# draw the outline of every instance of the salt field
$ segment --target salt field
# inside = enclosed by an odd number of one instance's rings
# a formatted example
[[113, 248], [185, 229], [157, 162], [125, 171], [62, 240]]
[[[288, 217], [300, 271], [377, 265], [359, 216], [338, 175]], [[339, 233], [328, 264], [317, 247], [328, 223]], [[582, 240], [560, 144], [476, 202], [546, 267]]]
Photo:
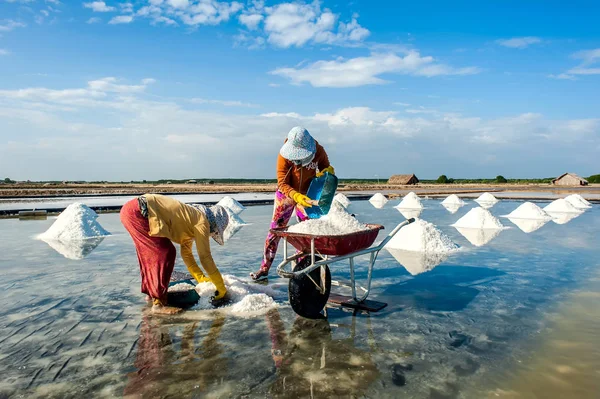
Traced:
[[[224, 246], [212, 245], [213, 256], [233, 294], [233, 302], [217, 310], [208, 304], [209, 282], [196, 287], [202, 298], [198, 306], [176, 317], [154, 317], [140, 292], [139, 266], [131, 238], [120, 223], [118, 214], [100, 214], [96, 220], [111, 235], [83, 240], [66, 248], [35, 239], [57, 220], [0, 220], [0, 259], [2, 308], [0, 312], [0, 397], [63, 398], [88, 397], [325, 397], [422, 398], [547, 397], [551, 391], [562, 397], [597, 398], [600, 357], [597, 347], [600, 262], [597, 255], [597, 238], [600, 233], [600, 213], [597, 203], [575, 213], [549, 214], [553, 220], [517, 217], [516, 222], [533, 220], [535, 229], [501, 217], [510, 214], [525, 202], [504, 199], [487, 209], [471, 213], [485, 215], [487, 222], [501, 221], [502, 229], [474, 223], [451, 226], [480, 205], [471, 200], [451, 213], [442, 206], [441, 199], [422, 199], [420, 234], [414, 245], [437, 249], [423, 240], [441, 238], [453, 250], [422, 252], [400, 245], [381, 252], [375, 266], [370, 299], [389, 303], [381, 312], [366, 314], [329, 307], [326, 319], [310, 320], [297, 317], [287, 302], [287, 280], [277, 277], [273, 267], [267, 286], [250, 282], [248, 274], [260, 264], [265, 233], [272, 215], [272, 206], [247, 207], [242, 216], [247, 224]], [[385, 225], [379, 240], [406, 218], [393, 207], [353, 200], [347, 208], [362, 222]], [[333, 279], [350, 280], [349, 269], [344, 262], [331, 266]], [[366, 269], [358, 265], [357, 279], [366, 279]], [[179, 256], [176, 271], [187, 272]], [[551, 202], [532, 202], [543, 209]]]

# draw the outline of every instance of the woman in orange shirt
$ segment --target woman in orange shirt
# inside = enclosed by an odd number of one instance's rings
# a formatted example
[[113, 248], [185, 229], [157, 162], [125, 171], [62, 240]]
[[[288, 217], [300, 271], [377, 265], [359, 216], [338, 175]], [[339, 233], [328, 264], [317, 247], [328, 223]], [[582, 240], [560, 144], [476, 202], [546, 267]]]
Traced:
[[[334, 174], [334, 170], [323, 147], [315, 140], [305, 128], [299, 127], [294, 127], [290, 131], [284, 144], [280, 150], [277, 161], [277, 191], [275, 195], [275, 200], [273, 216], [270, 228], [277, 228], [286, 227], [295, 209], [298, 220], [304, 221], [308, 218], [304, 211], [304, 207], [311, 207], [311, 199], [306, 196], [310, 183], [314, 177], [318, 177], [327, 172]], [[267, 278], [269, 270], [276, 254], [280, 238], [269, 232], [266, 239], [263, 259], [259, 271], [251, 274], [252, 279], [259, 280]]]

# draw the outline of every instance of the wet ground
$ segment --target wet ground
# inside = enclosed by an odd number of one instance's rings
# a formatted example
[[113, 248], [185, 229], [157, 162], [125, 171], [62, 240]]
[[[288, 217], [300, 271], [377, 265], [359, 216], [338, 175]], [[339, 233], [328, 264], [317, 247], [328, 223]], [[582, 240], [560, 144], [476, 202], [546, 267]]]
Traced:
[[[551, 342], [569, 341], [569, 331], [560, 333], [566, 313], [573, 313], [573, 298], [598, 298], [598, 286], [589, 284], [599, 277], [600, 261], [597, 256], [597, 239], [600, 229], [598, 205], [564, 224], [549, 222], [529, 235], [505, 218], [500, 221], [509, 227], [479, 247], [450, 225], [475, 205], [472, 201], [452, 215], [435, 200], [426, 200], [422, 218], [435, 224], [463, 249], [445, 260], [400, 256], [412, 274], [385, 250], [377, 261], [371, 298], [389, 303], [378, 313], [354, 315], [341, 309], [329, 309], [327, 320], [298, 319], [286, 302], [285, 281], [274, 276], [270, 280], [278, 306], [255, 314], [235, 315], [225, 310], [195, 310], [175, 319], [152, 317], [139, 291], [139, 273], [133, 244], [115, 214], [102, 214], [98, 220], [113, 235], [82, 249], [79, 261], [68, 259], [47, 244], [31, 237], [46, 230], [54, 220], [36, 221], [0, 220], [1, 309], [0, 314], [0, 397], [341, 397], [414, 398], [491, 397], [508, 393], [514, 397], [552, 397], [552, 391], [535, 390], [523, 380], [544, 384], [544, 375], [558, 380], [573, 397], [597, 397], [597, 385], [579, 383], [599, 373], [600, 356], [592, 343], [598, 340], [597, 315], [590, 306], [577, 305], [577, 331], [573, 343], [587, 349], [584, 367], [576, 365], [582, 351], [548, 351]], [[271, 214], [271, 207], [250, 207], [242, 217], [253, 225], [245, 227], [224, 247], [214, 246], [214, 257], [223, 273], [244, 278], [259, 265], [264, 237]], [[350, 210], [362, 221], [384, 224], [388, 232], [404, 217], [390, 206], [379, 210], [364, 201], [352, 203]], [[502, 201], [490, 209], [495, 216], [508, 214], [522, 202]], [[332, 267], [333, 278], [350, 279], [346, 265]], [[557, 362], [564, 374], [549, 373], [537, 366]], [[180, 259], [175, 269], [185, 271]], [[364, 268], [357, 277], [367, 277]], [[524, 378], [529, 373], [539, 378]]]

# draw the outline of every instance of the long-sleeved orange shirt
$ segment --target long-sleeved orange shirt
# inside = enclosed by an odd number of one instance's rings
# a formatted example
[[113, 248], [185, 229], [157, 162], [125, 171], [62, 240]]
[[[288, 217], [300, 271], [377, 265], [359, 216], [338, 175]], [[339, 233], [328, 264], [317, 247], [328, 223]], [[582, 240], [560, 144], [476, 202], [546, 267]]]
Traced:
[[157, 194], [146, 194], [148, 209], [148, 219], [150, 228], [149, 235], [167, 238], [181, 246], [181, 256], [187, 268], [193, 275], [200, 270], [192, 252], [192, 248], [194, 241], [203, 268], [209, 275], [218, 270], [212, 256], [210, 249], [210, 227], [207, 219], [203, 212], [191, 206], [171, 198]]
[[306, 166], [296, 166], [293, 162], [286, 159], [279, 153], [277, 161], [277, 170], [278, 190], [290, 198], [297, 192], [306, 194], [311, 181], [315, 177], [317, 172], [330, 166], [328, 157], [323, 147], [317, 141], [315, 157], [312, 162]]

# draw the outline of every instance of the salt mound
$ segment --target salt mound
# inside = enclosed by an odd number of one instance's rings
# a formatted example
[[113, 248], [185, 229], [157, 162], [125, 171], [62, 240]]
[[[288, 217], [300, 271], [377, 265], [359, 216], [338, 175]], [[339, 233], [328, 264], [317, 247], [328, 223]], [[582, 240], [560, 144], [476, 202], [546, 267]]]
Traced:
[[498, 202], [499, 200], [491, 194], [487, 192], [478, 197], [475, 201], [479, 202], [494, 203]]
[[577, 194], [573, 194], [568, 196], [564, 199], [567, 201], [576, 208], [579, 209], [586, 209], [591, 208], [591, 204], [581, 196]]
[[552, 212], [569, 213], [581, 213], [581, 211], [574, 207], [571, 203], [564, 199], [557, 199], [545, 207], [544, 206], [544, 210], [548, 213]]
[[424, 207], [423, 206], [420, 199], [414, 192], [411, 192], [405, 196], [400, 203], [396, 207], [396, 208], [405, 209], [421, 209]]
[[[223, 274], [223, 279], [228, 290], [228, 294], [230, 302], [224, 306], [219, 306], [219, 310], [233, 313], [237, 315], [260, 313], [272, 307], [277, 305], [276, 299], [284, 300], [287, 296], [286, 291], [278, 289], [272, 285], [265, 286], [245, 281], [231, 275]], [[213, 284], [209, 282], [205, 282], [197, 285], [195, 288], [200, 297], [199, 302], [191, 309], [196, 310], [212, 310], [217, 308], [211, 304], [210, 297], [215, 293], [215, 288]]]
[[447, 205], [449, 204], [442, 204], [442, 206], [452, 214], [454, 214], [463, 206], [461, 205], [457, 205], [453, 204]]
[[444, 205], [455, 205], [462, 206], [466, 203], [455, 194], [451, 194], [444, 200], [443, 200], [441, 204]]
[[264, 309], [270, 308], [276, 305], [275, 301], [270, 297], [263, 293], [257, 294], [251, 294], [246, 296], [239, 302], [231, 306], [231, 311], [235, 313], [246, 313], [255, 312]]
[[376, 194], [372, 196], [369, 200], [369, 201], [375, 208], [379, 209], [383, 208], [388, 201], [388, 200], [384, 195], [380, 193], [376, 193]]
[[418, 218], [421, 214], [423, 211], [423, 209], [411, 209], [399, 208], [395, 208], [407, 219], [414, 218]]
[[412, 275], [416, 275], [430, 271], [443, 262], [449, 257], [449, 253], [432, 253], [409, 251], [386, 247], [386, 249], [396, 260], [399, 263]]
[[396, 234], [386, 245], [386, 247], [410, 251], [437, 253], [447, 253], [458, 249], [458, 246], [452, 242], [450, 238], [443, 233], [433, 224], [417, 218], [414, 222], [400, 229]]
[[521, 219], [544, 220], [549, 220], [551, 217], [542, 209], [537, 205], [531, 202], [525, 202], [505, 217], [513, 219]]
[[461, 218], [454, 224], [451, 226], [464, 228], [487, 229], [501, 229], [504, 227], [501, 222], [488, 211], [480, 207], [471, 209], [466, 215]]
[[168, 287], [168, 292], [185, 292], [191, 290], [195, 288], [195, 286], [188, 283], [179, 283]]
[[334, 197], [333, 201], [335, 201], [339, 203], [345, 208], [347, 208], [351, 203], [351, 202], [345, 195], [341, 193], [337, 193]]
[[229, 196], [226, 196], [220, 200], [217, 204], [228, 208], [234, 213], [238, 215], [244, 211], [247, 208], [233, 198]]
[[354, 217], [345, 211], [337, 208], [331, 208], [330, 213], [318, 219], [313, 219], [302, 222], [289, 227], [287, 232], [315, 235], [343, 235], [365, 230], [369, 229], [367, 225], [361, 223]]
[[36, 237], [45, 241], [51, 240], [66, 241], [84, 240], [89, 238], [100, 237], [111, 235], [96, 220], [98, 216], [91, 208], [81, 203], [73, 203], [68, 206], [57, 218], [56, 220], [48, 230]]

